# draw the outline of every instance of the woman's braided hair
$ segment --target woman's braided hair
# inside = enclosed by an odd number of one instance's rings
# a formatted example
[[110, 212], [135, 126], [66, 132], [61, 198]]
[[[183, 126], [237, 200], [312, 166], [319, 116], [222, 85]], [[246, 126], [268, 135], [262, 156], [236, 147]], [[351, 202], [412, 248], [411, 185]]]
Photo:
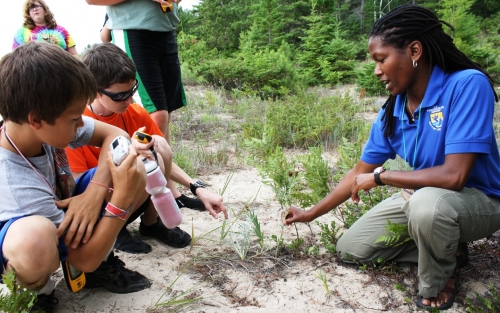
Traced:
[[[436, 15], [431, 11], [418, 5], [413, 5], [409, 4], [400, 6], [394, 9], [375, 22], [368, 37], [379, 37], [383, 44], [392, 46], [398, 49], [402, 49], [413, 41], [416, 40], [420, 41], [428, 55], [431, 66], [435, 64], [439, 65], [446, 73], [451, 73], [459, 70], [470, 69], [475, 69], [485, 74], [493, 88], [493, 80], [480, 66], [469, 58], [454, 45], [452, 38], [443, 31], [442, 24], [445, 24], [453, 30], [455, 29], [446, 22], [438, 19]], [[382, 107], [385, 111], [381, 121], [384, 121], [384, 136], [391, 138], [394, 134], [395, 120], [393, 116], [396, 96], [390, 95], [386, 102]], [[495, 92], [495, 98], [498, 102], [498, 97]]]

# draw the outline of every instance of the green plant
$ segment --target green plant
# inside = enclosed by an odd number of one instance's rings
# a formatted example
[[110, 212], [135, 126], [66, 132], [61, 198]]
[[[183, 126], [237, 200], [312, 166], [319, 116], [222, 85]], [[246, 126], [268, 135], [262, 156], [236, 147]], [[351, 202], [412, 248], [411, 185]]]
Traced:
[[304, 239], [300, 238], [297, 238], [293, 240], [292, 241], [288, 246], [292, 254], [297, 256], [301, 254], [302, 254], [304, 245]]
[[284, 246], [283, 229], [283, 225], [281, 224], [280, 232], [279, 235], [274, 234], [272, 235], [271, 236], [271, 241], [272, 239], [275, 243], [275, 256], [277, 256], [284, 250], [285, 244]]
[[245, 260], [250, 246], [251, 238], [251, 234], [253, 230], [253, 227], [251, 223], [245, 220], [246, 221], [239, 221], [235, 223], [231, 226], [231, 230], [229, 232], [230, 240], [229, 242], [231, 247], [233, 248], [243, 262]]
[[265, 248], [265, 238], [264, 234], [261, 229], [257, 214], [253, 211], [248, 211], [247, 216], [248, 220], [252, 223], [254, 232], [257, 237], [257, 241], [261, 249], [261, 253]]
[[492, 283], [489, 283], [489, 292], [484, 295], [481, 295], [475, 291], [476, 299], [466, 298], [467, 305], [466, 311], [470, 313], [500, 313], [500, 296], [497, 290]]
[[385, 88], [385, 85], [380, 82], [379, 78], [374, 75], [375, 63], [370, 60], [363, 63], [355, 70], [356, 79], [356, 83], [359, 88], [365, 90], [365, 96], [388, 96], [388, 92]]
[[200, 167], [213, 168], [220, 169], [227, 165], [229, 160], [229, 148], [227, 144], [223, 144], [222, 146], [214, 150], [208, 149], [198, 146], [196, 152], [196, 156]]
[[399, 284], [395, 284], [394, 287], [395, 289], [403, 292], [406, 292], [406, 289], [403, 285]]
[[[408, 224], [400, 224], [394, 223], [388, 220], [388, 225], [384, 226], [389, 233], [388, 235], [382, 235], [376, 239], [375, 243], [379, 243], [384, 242], [386, 245], [395, 247], [412, 240], [408, 233]], [[404, 240], [400, 241], [403, 236]]]
[[195, 166], [193, 164], [193, 160], [195, 156], [194, 152], [191, 151], [181, 144], [175, 146], [175, 152], [173, 156], [173, 161], [181, 168], [191, 177], [195, 177], [197, 173], [196, 172]]
[[335, 221], [332, 220], [329, 226], [327, 223], [321, 223], [317, 220], [316, 223], [320, 228], [321, 230], [319, 234], [320, 238], [320, 242], [324, 245], [328, 252], [328, 253], [332, 254], [336, 253], [336, 244], [339, 238], [338, 233], [340, 229], [340, 227], [336, 225]]
[[264, 161], [262, 165], [258, 167], [260, 172], [263, 177], [263, 182], [271, 187], [277, 198], [282, 210], [289, 207], [292, 203], [293, 195], [297, 190], [300, 179], [299, 175], [295, 175], [295, 165], [294, 161], [289, 161], [286, 157], [281, 147], [276, 146], [273, 152]]
[[307, 190], [300, 192], [298, 192], [296, 197], [298, 198], [301, 206], [306, 207], [310, 206], [318, 202], [326, 196], [330, 191], [330, 181], [331, 173], [327, 163], [321, 156], [322, 151], [321, 147], [311, 147], [307, 155], [296, 157], [301, 162], [305, 169], [304, 177], [307, 185]]
[[320, 270], [314, 274], [316, 278], [317, 278], [322, 282], [323, 286], [327, 293], [327, 296], [329, 296], [331, 295], [331, 291], [329, 289], [326, 273], [325, 271], [321, 270]]
[[[198, 284], [184, 291], [180, 292], [176, 292], [172, 289], [174, 285], [177, 281], [184, 273], [187, 268], [187, 265], [174, 281], [173, 280], [160, 297], [155, 304], [155, 307], [161, 307], [167, 310], [166, 312], [173, 313], [188, 310], [203, 300], [203, 297], [199, 297], [197, 293], [193, 291], [198, 287]], [[168, 294], [172, 296], [164, 301], [161, 300]]]
[[306, 250], [306, 255], [311, 256], [318, 256], [320, 251], [319, 252], [319, 247], [314, 245], [310, 247]]
[[[275, 101], [267, 101], [262, 104], [263, 111], [258, 117], [253, 116], [242, 123], [243, 132], [248, 144], [255, 144], [254, 139], [258, 140], [258, 147], [259, 157], [266, 158], [265, 152], [273, 149], [277, 146], [288, 148], [307, 148], [313, 146], [332, 144], [336, 146], [340, 138], [344, 137], [350, 140], [356, 140], [365, 133], [364, 129], [368, 123], [360, 116], [360, 106], [347, 94], [343, 96], [337, 95], [325, 97], [311, 92], [302, 92], [295, 95], [291, 95]], [[262, 120], [262, 115], [266, 116]]]
[[0, 311], [7, 313], [30, 312], [31, 307], [33, 306], [36, 300], [37, 292], [29, 290], [17, 283], [15, 270], [13, 268], [6, 271], [2, 274], [3, 283], [6, 285], [9, 292], [8, 294], [0, 293]]

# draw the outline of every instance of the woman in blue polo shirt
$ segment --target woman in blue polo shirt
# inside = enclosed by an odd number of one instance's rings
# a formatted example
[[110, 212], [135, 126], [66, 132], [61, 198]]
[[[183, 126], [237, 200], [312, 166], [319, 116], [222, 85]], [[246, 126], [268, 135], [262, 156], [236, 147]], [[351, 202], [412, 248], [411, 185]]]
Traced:
[[[375, 121], [360, 160], [332, 192], [309, 210], [290, 207], [284, 224], [290, 225], [295, 222], [309, 222], [326, 213], [350, 198], [355, 202], [359, 201], [358, 193], [361, 189], [367, 191], [380, 185], [388, 185], [403, 188], [402, 193], [395, 194], [374, 207], [345, 232], [337, 244], [340, 258], [346, 262], [383, 259], [387, 261], [418, 262], [419, 290], [418, 307], [446, 309], [453, 305], [458, 284], [457, 261], [456, 254], [459, 244], [484, 238], [500, 229], [500, 158], [493, 127], [494, 105], [498, 98], [493, 89], [491, 77], [457, 48], [450, 37], [443, 30], [442, 25], [452, 26], [439, 20], [433, 12], [416, 5], [404, 5], [394, 9], [375, 23], [369, 37], [369, 52], [376, 65], [375, 74], [391, 93]], [[386, 232], [387, 221], [408, 225], [411, 240], [395, 247], [374, 241]], [[408, 170], [402, 171], [385, 170], [382, 166], [386, 160], [398, 155], [408, 163]]]

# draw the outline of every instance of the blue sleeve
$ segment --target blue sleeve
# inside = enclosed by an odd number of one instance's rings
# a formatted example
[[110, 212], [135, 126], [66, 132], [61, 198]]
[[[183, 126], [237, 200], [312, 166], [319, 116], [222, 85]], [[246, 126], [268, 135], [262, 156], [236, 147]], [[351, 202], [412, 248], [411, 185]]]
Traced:
[[395, 151], [393, 150], [388, 138], [384, 136], [384, 129], [383, 131], [384, 122], [380, 120], [383, 115], [384, 110], [381, 110], [378, 115], [373, 124], [371, 129], [369, 138], [364, 148], [361, 156], [361, 160], [366, 163], [371, 164], [382, 164], [390, 158], [394, 159], [396, 155]]
[[487, 78], [480, 72], [463, 71], [456, 79], [457, 79], [453, 86], [446, 86], [449, 88], [454, 88], [448, 125], [446, 132], [445, 154], [470, 153], [480, 153], [489, 154], [492, 140], [494, 140], [493, 135], [494, 95], [490, 84]]

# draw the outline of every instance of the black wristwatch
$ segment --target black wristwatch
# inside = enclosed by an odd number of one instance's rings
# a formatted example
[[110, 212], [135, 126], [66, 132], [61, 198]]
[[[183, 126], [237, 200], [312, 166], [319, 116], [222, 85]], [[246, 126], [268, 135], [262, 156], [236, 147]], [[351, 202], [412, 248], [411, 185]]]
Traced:
[[380, 185], [384, 185], [380, 178], [380, 174], [386, 171], [387, 170], [383, 167], [377, 167], [374, 171], [374, 179], [377, 185], [382, 186]]
[[196, 191], [199, 188], [205, 188], [205, 185], [202, 183], [198, 181], [193, 184], [194, 183], [190, 183], [190, 189], [192, 193], [196, 196], [197, 196]]

